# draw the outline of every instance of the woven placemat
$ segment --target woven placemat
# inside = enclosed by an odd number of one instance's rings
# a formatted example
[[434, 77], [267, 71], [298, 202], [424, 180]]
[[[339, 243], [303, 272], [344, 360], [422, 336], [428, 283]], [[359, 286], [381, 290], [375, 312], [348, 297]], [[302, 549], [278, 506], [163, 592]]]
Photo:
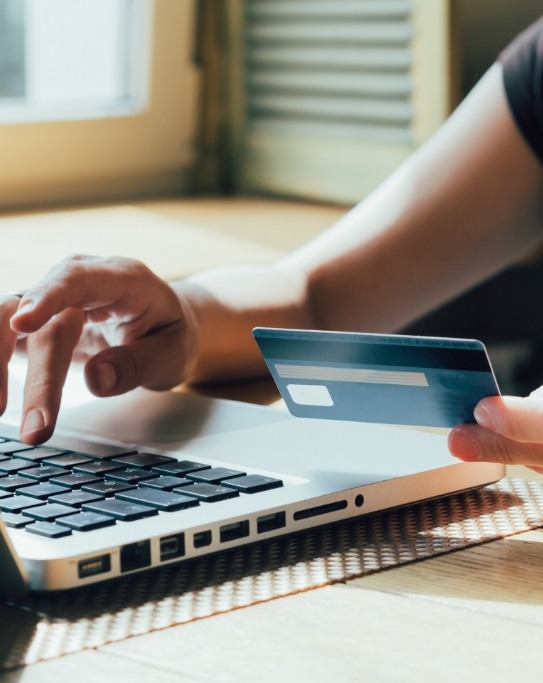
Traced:
[[6, 670], [204, 617], [431, 557], [543, 526], [543, 488], [539, 483], [515, 479], [505, 479], [493, 486], [320, 528], [156, 570], [80, 589], [52, 594], [34, 594], [19, 603], [0, 603], [0, 623], [10, 624], [9, 632], [4, 628], [0, 642], [0, 670]]

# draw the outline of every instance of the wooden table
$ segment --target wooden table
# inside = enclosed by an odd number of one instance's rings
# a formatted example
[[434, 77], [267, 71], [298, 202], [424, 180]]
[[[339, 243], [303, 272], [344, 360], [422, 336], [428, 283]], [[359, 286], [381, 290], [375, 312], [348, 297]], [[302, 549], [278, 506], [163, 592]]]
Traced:
[[[543, 675], [543, 530], [536, 530], [498, 541], [370, 576], [249, 607], [41, 663], [0, 676], [0, 682], [102, 683], [106, 681], [170, 683], [298, 681], [309, 682], [442, 681], [540, 681]], [[167, 277], [179, 274], [179, 263], [187, 270], [210, 266], [209, 240], [226, 261], [267, 260], [277, 252], [242, 240], [195, 230], [160, 212], [128, 206], [75, 213], [0, 219], [2, 246], [0, 284], [5, 290], [22, 286], [65, 251], [122, 252], [142, 258]], [[20, 263], [7, 256], [7, 245], [19, 249]], [[29, 238], [44, 248], [29, 251]], [[514, 470], [513, 475], [531, 476], [527, 470]], [[191, 240], [191, 258], [187, 261], [187, 239]]]

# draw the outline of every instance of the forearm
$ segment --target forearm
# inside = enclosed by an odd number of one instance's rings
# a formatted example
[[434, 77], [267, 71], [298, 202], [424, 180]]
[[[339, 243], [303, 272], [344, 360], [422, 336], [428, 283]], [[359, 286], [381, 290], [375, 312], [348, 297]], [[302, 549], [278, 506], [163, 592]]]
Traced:
[[232, 267], [211, 270], [171, 284], [180, 299], [188, 305], [194, 315], [198, 332], [197, 362], [188, 378], [189, 382], [219, 381], [224, 379], [253, 377], [266, 374], [266, 367], [251, 334], [254, 326], [309, 328], [312, 322], [308, 313], [306, 282], [303, 272], [282, 267], [278, 262], [267, 265]]
[[174, 285], [178, 295], [186, 300], [196, 315], [199, 338], [198, 362], [190, 378], [195, 381], [257, 375], [266, 371], [250, 332], [255, 325], [270, 326], [375, 331], [394, 331], [515, 260], [540, 240], [543, 217], [543, 169], [518, 132], [510, 114], [502, 85], [500, 67], [495, 67], [435, 137], [408, 160], [389, 180], [323, 235], [271, 266], [226, 269], [203, 274]]

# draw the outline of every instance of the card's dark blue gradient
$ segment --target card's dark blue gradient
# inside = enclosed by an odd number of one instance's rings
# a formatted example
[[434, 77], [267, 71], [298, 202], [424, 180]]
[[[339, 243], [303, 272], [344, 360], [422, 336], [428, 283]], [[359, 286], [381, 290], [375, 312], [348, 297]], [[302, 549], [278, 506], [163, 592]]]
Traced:
[[[451, 428], [462, 423], [474, 421], [473, 412], [475, 405], [483, 398], [500, 393], [484, 344], [475, 340], [354, 333], [255, 328], [254, 335], [270, 371], [289, 410], [294, 416], [391, 424]], [[330, 396], [329, 404], [293, 400], [292, 386], [310, 393], [312, 385]], [[369, 370], [387, 377], [386, 382], [360, 381], [349, 370]], [[395, 384], [392, 372], [415, 373], [416, 378], [423, 378], [424, 385], [402, 383], [402, 377]], [[341, 378], [323, 379], [317, 376], [329, 368], [347, 371]], [[284, 366], [291, 366], [296, 378], [281, 376], [287, 373]]]

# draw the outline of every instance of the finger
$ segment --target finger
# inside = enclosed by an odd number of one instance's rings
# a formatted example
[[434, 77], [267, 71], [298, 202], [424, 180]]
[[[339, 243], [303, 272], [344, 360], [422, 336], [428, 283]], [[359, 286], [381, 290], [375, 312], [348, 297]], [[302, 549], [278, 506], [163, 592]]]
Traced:
[[87, 311], [91, 322], [102, 322], [115, 314], [120, 321], [131, 322], [132, 328], [128, 331], [136, 337], [145, 333], [150, 326], [172, 322], [177, 300], [172, 290], [143, 264], [137, 261], [121, 258], [103, 258], [84, 256], [75, 256], [65, 260], [55, 267], [35, 286], [27, 290], [11, 322], [13, 331], [27, 333], [36, 331], [55, 315], [70, 307]]
[[122, 394], [139, 386], [157, 390], [169, 389], [180, 384], [189, 372], [195, 356], [195, 335], [186, 324], [178, 322], [151, 334], [132, 344], [108, 348], [89, 359], [85, 367], [85, 376], [89, 390], [98, 396], [110, 396]]
[[17, 340], [17, 334], [12, 331], [10, 324], [10, 319], [19, 304], [20, 299], [18, 295], [12, 294], [6, 294], [0, 300], [0, 405], [0, 415], [4, 412], [6, 408], [8, 396], [8, 365], [14, 351]]
[[24, 393], [24, 403], [21, 436], [26, 443], [36, 444], [47, 440], [53, 432], [61, 402], [62, 391], [71, 361], [73, 351], [81, 333], [83, 322], [83, 315], [75, 309], [69, 309], [57, 316], [41, 329], [27, 338], [28, 364]]
[[464, 424], [453, 429], [449, 435], [449, 450], [454, 456], [466, 462], [488, 462], [501, 463], [507, 465], [523, 465], [534, 468], [543, 468], [543, 442], [518, 442], [474, 424]]
[[543, 442], [543, 394], [533, 393], [529, 397], [523, 398], [510, 396], [502, 397], [492, 397], [486, 398], [479, 402], [474, 411], [474, 415], [477, 422], [482, 427], [514, 441], [528, 443]]

